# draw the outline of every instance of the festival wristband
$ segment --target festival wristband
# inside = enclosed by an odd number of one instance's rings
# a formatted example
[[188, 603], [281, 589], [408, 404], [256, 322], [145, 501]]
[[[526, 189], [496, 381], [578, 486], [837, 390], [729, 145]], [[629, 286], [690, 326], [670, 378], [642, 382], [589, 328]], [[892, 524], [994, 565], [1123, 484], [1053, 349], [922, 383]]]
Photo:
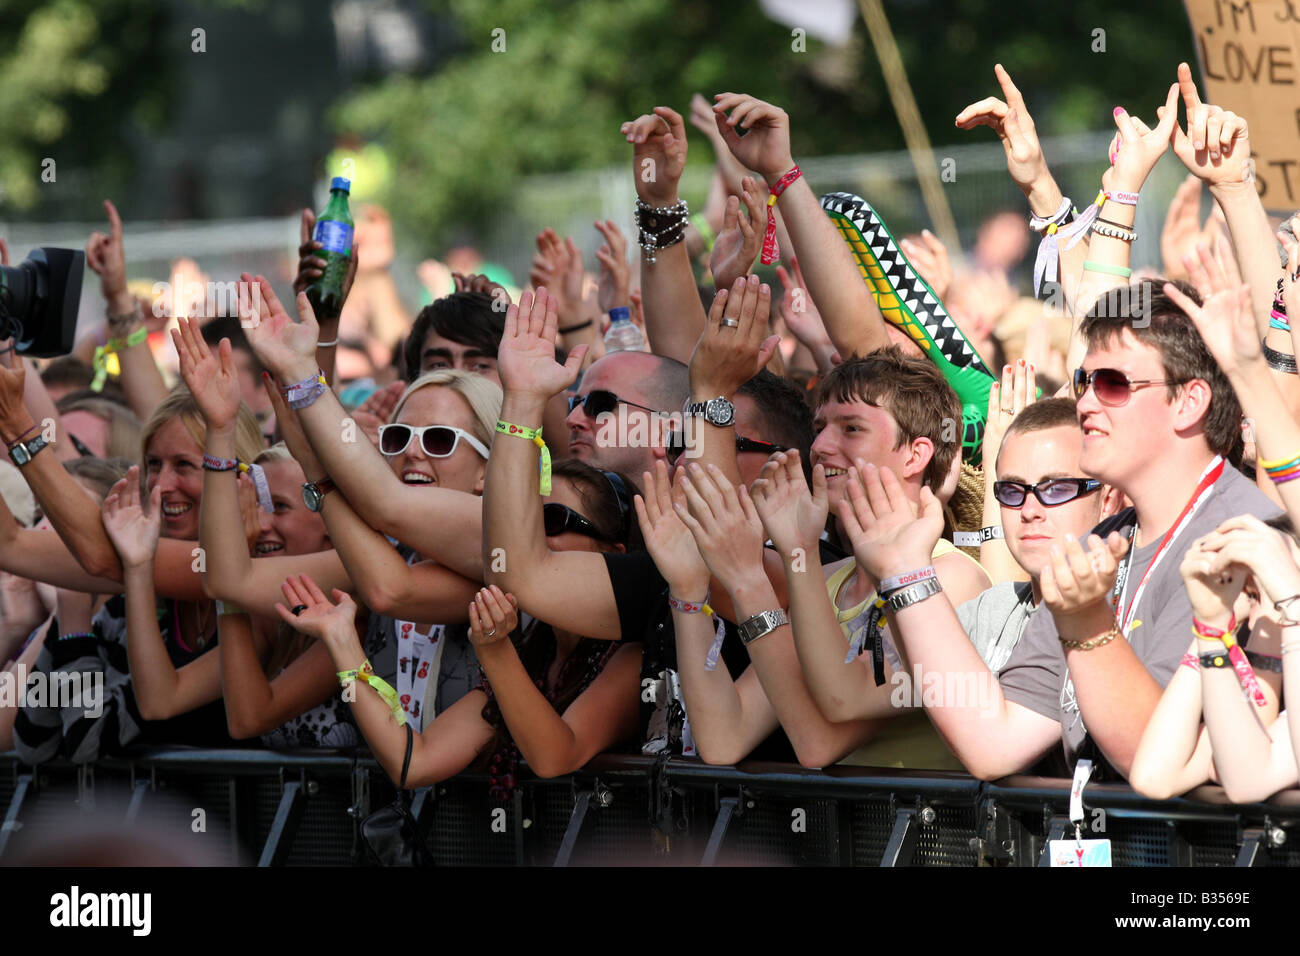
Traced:
[[[1218, 660], [1225, 657], [1235, 672], [1244, 690], [1254, 701], [1257, 706], [1264, 707], [1266, 701], [1254, 672], [1241, 646], [1236, 642], [1233, 632], [1236, 622], [1234, 616], [1225, 630], [1210, 627], [1193, 618], [1193, 631], [1197, 637], [1207, 640], [1221, 640], [1226, 648], [1226, 653], [1214, 653], [1201, 656], [1202, 664], [1206, 664], [1206, 658], [1212, 658]], [[1206, 666], [1223, 667], [1224, 663], [1218, 662]]]
[[406, 722], [406, 717], [395, 689], [385, 681], [376, 675], [370, 662], [367, 658], [359, 668], [338, 672], [337, 675], [341, 686], [346, 687], [353, 682], [359, 679], [363, 680], [372, 687], [389, 707], [398, 726], [403, 726]]
[[90, 385], [92, 391], [99, 392], [103, 390], [109, 372], [108, 357], [115, 354], [125, 348], [132, 347], [147, 341], [148, 335], [148, 328], [142, 326], [123, 338], [112, 338], [106, 341], [104, 345], [95, 348], [92, 360], [92, 366], [94, 370], [94, 376]]
[[670, 608], [674, 611], [686, 614], [704, 613], [713, 618], [715, 622], [715, 637], [706, 656], [705, 669], [711, 671], [716, 668], [725, 636], [725, 625], [723, 621], [707, 603], [707, 594], [703, 601], [699, 602], [682, 601], [676, 598], [670, 593], [668, 597]]
[[216, 457], [205, 453], [201, 464], [204, 470], [220, 473], [238, 471], [248, 474], [254, 483], [260, 507], [269, 513], [274, 513], [274, 506], [269, 488], [269, 484], [261, 465], [244, 463], [238, 459]]
[[1126, 278], [1131, 277], [1133, 271], [1129, 268], [1101, 263], [1086, 259], [1083, 265], [1084, 270]]
[[978, 547], [983, 543], [991, 540], [1004, 539], [1004, 531], [1001, 525], [983, 527], [978, 531], [953, 531], [952, 543], [958, 547]]
[[307, 407], [314, 403], [328, 388], [328, 383], [323, 371], [318, 369], [317, 373], [310, 377], [298, 382], [293, 383], [283, 388], [286, 401], [290, 409], [299, 410]]
[[552, 487], [552, 470], [550, 453], [542, 436], [542, 427], [533, 429], [508, 423], [498, 419], [496, 426], [496, 432], [524, 439], [534, 443], [540, 449], [539, 474], [539, 487], [541, 495], [550, 495]]
[[1185, 666], [1195, 671], [1199, 671], [1200, 667], [1200, 660], [1198, 656], [1191, 653], [1186, 653], [1181, 662], [1181, 666]]
[[905, 587], [936, 577], [936, 572], [933, 566], [929, 566], [902, 574], [889, 577], [881, 580], [878, 593], [881, 597], [886, 598], [893, 592]]
[[1192, 622], [1192, 631], [1196, 637], [1209, 641], [1219, 640], [1230, 646], [1234, 643], [1233, 634], [1237, 623], [1234, 614], [1225, 628], [1221, 629], [1207, 625], [1193, 617]]
[[1135, 206], [1139, 203], [1139, 193], [1131, 192], [1116, 191], [1114, 192], [1104, 192], [1105, 199], [1124, 205]]
[[699, 233], [705, 244], [706, 249], [711, 252], [716, 240], [716, 236], [704, 213], [700, 212], [692, 215], [689, 220]]
[[778, 260], [780, 256], [777, 239], [776, 221], [773, 208], [779, 198], [787, 188], [801, 176], [801, 171], [797, 164], [779, 178], [771, 188], [767, 202], [768, 210], [768, 219], [765, 231], [760, 260], [762, 264], [769, 265]]

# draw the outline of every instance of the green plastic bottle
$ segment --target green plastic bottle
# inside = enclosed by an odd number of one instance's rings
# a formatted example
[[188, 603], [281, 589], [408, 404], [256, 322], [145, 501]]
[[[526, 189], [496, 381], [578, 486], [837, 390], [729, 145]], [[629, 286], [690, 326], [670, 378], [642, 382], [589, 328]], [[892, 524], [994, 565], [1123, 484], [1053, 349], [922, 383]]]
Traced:
[[336, 177], [331, 180], [331, 195], [327, 205], [317, 218], [313, 239], [324, 247], [314, 254], [327, 262], [323, 275], [307, 288], [307, 293], [312, 307], [318, 317], [336, 318], [340, 314], [344, 297], [344, 284], [348, 270], [353, 241], [354, 227], [348, 204], [350, 182], [347, 178]]

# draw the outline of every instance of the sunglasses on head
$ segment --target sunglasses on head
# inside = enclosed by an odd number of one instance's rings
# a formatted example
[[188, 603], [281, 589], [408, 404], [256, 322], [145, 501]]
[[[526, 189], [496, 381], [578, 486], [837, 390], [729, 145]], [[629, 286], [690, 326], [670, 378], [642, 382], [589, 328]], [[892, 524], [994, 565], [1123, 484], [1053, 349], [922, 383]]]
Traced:
[[1127, 404], [1134, 390], [1153, 385], [1182, 385], [1184, 381], [1166, 380], [1132, 380], [1122, 371], [1110, 368], [1103, 368], [1090, 371], [1079, 368], [1074, 371], [1073, 380], [1073, 391], [1076, 399], [1081, 399], [1091, 385], [1097, 399], [1101, 404], [1111, 406], [1121, 406]]
[[489, 449], [471, 434], [459, 428], [443, 425], [413, 426], [405, 424], [388, 424], [379, 426], [379, 449], [384, 455], [395, 456], [403, 453], [408, 447], [412, 439], [418, 437], [423, 452], [431, 458], [445, 458], [453, 454], [461, 440], [465, 441], [486, 460], [489, 456]]
[[569, 532], [574, 532], [596, 540], [610, 542], [610, 538], [604, 534], [588, 519], [567, 506], [557, 502], [543, 504], [543, 517], [545, 536], [550, 537]]
[[580, 406], [588, 417], [594, 419], [603, 414], [615, 412], [619, 403], [651, 412], [657, 412], [657, 410], [622, 398], [607, 390], [593, 390], [585, 396], [570, 395], [567, 399], [569, 412]]
[[1014, 508], [1021, 508], [1031, 492], [1043, 506], [1050, 507], [1060, 505], [1101, 488], [1101, 482], [1095, 479], [1085, 478], [1047, 478], [1033, 485], [1014, 481], [995, 481], [993, 487], [996, 500], [1005, 507]]

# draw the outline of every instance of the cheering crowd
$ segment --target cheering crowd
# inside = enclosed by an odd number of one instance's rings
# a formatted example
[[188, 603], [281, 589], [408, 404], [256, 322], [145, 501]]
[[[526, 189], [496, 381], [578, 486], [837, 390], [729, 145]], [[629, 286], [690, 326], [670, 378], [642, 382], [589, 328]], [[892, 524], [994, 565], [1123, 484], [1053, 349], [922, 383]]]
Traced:
[[[747, 759], [963, 771], [986, 781], [1026, 770], [1069, 776], [1079, 759], [1153, 797], [1218, 782], [1234, 802], [1256, 801], [1297, 783], [1300, 735], [1281, 708], [1287, 682], [1300, 682], [1300, 604], [1300, 378], [1288, 312], [1300, 310], [1295, 232], [1270, 222], [1254, 187], [1246, 120], [1202, 101], [1184, 63], [1148, 123], [1118, 107], [1109, 167], [1088, 206], [1067, 199], [1049, 171], [1021, 93], [997, 66], [1000, 93], [966, 107], [956, 126], [996, 132], [1027, 208], [1035, 296], [1017, 296], [1005, 267], [955, 265], [933, 234], [896, 241], [865, 198], [815, 193], [790, 152], [790, 119], [778, 106], [735, 92], [695, 101], [688, 119], [662, 105], [622, 126], [633, 160], [639, 252], [605, 221], [598, 276], [587, 274], [575, 241], [541, 233], [529, 288], [515, 293], [482, 275], [461, 274], [391, 342], [395, 382], [347, 381], [339, 329], [354, 337], [361, 277], [340, 311], [307, 296], [326, 268], [305, 212], [293, 302], [281, 302], [264, 276], [241, 275], [237, 314], [163, 316], [128, 287], [118, 211], [86, 248], [108, 308], [84, 355], [38, 365], [8, 349], [0, 357], [0, 430], [13, 464], [0, 484], [0, 658], [12, 678], [103, 673], [104, 698], [96, 709], [0, 699], [0, 747], [33, 764], [60, 756], [85, 763], [134, 745], [368, 747], [397, 785], [423, 787], [475, 766], [489, 771], [492, 799], [509, 799], [520, 771], [562, 776], [607, 750], [683, 755], [722, 765]], [[1160, 273], [1130, 261], [1137, 204], [1150, 171], [1169, 148], [1190, 174], [1167, 215]], [[707, 209], [694, 215], [678, 194], [690, 122], [705, 134], [717, 158]], [[630, 316], [641, 347], [601, 333]], [[1216, 210], [1203, 228], [1198, 205], [1207, 185]], [[779, 294], [753, 271], [776, 265]]]

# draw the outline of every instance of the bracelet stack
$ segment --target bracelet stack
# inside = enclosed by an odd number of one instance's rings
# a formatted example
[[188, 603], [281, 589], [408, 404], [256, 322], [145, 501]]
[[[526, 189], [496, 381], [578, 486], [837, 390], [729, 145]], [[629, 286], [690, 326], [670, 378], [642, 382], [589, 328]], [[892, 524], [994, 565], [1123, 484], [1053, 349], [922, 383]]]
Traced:
[[1270, 479], [1276, 484], [1284, 483], [1300, 477], [1300, 453], [1289, 457], [1273, 460], [1257, 458], [1256, 462], [1257, 466], [1263, 468]]
[[797, 164], [788, 171], [771, 187], [769, 197], [767, 201], [768, 211], [768, 219], [765, 230], [760, 259], [762, 264], [769, 265], [778, 260], [780, 255], [778, 247], [775, 216], [773, 208], [779, 198], [787, 188], [801, 176], [801, 171]]
[[202, 464], [203, 470], [214, 472], [232, 472], [237, 471], [248, 474], [254, 483], [260, 507], [269, 513], [274, 513], [274, 505], [270, 493], [269, 484], [261, 465], [246, 463], [238, 459], [221, 458], [204, 454]]
[[328, 390], [328, 382], [322, 370], [318, 370], [316, 374], [301, 381], [293, 383], [283, 388], [287, 404], [291, 410], [300, 410], [309, 406]]
[[1051, 217], [1040, 217], [1031, 213], [1029, 224], [1031, 230], [1042, 235], [1035, 261], [1034, 274], [1034, 291], [1036, 298], [1040, 293], [1043, 279], [1047, 276], [1056, 276], [1058, 272], [1059, 256], [1058, 232], [1072, 222], [1078, 214], [1069, 197], [1064, 197], [1056, 212]]
[[1235, 640], [1234, 631], [1236, 627], [1235, 615], [1224, 629], [1209, 626], [1192, 617], [1192, 632], [1199, 640], [1214, 641], [1221, 641], [1226, 649], [1222, 652], [1212, 652], [1201, 656], [1201, 666], [1209, 668], [1218, 668], [1232, 666], [1245, 693], [1261, 708], [1267, 703], [1258, 681], [1242, 647]]
[[[1273, 349], [1265, 341], [1261, 342], [1262, 353], [1267, 365], [1274, 370], [1289, 374], [1297, 374], [1300, 370], [1295, 356]], [[1289, 326], [1284, 327], [1289, 331]], [[1275, 324], [1273, 328], [1279, 328]], [[1275, 320], [1270, 320], [1271, 324]]]
[[634, 218], [639, 231], [639, 241], [645, 261], [652, 264], [657, 261], [657, 252], [682, 241], [685, 235], [685, 228], [689, 221], [689, 209], [685, 200], [680, 200], [672, 206], [656, 208], [637, 198]]

